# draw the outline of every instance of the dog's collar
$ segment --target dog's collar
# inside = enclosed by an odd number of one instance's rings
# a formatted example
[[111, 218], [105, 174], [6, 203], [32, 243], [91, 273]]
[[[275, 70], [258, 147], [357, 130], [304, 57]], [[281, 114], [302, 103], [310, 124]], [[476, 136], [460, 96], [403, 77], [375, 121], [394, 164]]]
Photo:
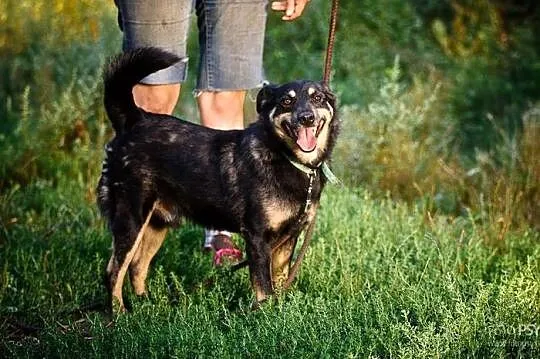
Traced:
[[309, 176], [316, 174], [317, 169], [321, 167], [322, 162], [320, 163], [315, 167], [311, 167], [301, 163], [295, 160], [291, 157], [288, 155], [284, 153], [284, 155], [291, 164], [299, 170]]
[[284, 155], [291, 164], [299, 170], [304, 173], [309, 177], [314, 176], [319, 168], [322, 170], [323, 174], [330, 183], [334, 184], [338, 184], [340, 181], [331, 170], [327, 163], [325, 161], [321, 162], [315, 167], [310, 167], [295, 160], [288, 155], [284, 153]]

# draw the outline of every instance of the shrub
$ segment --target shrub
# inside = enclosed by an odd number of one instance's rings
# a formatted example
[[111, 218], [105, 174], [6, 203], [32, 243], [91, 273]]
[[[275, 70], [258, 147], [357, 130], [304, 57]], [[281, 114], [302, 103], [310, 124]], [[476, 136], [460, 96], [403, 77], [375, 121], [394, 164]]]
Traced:
[[397, 60], [384, 79], [378, 99], [363, 109], [351, 106], [344, 106], [342, 114], [344, 129], [336, 150], [334, 165], [345, 182], [354, 186], [362, 185], [381, 195], [388, 195], [393, 198], [421, 204], [428, 219], [438, 212], [459, 216], [472, 213], [484, 230], [486, 240], [502, 239], [510, 229], [525, 229], [530, 225], [540, 228], [538, 216], [540, 199], [539, 187], [540, 179], [540, 163], [536, 157], [540, 147], [540, 111], [537, 103], [523, 114], [524, 130], [511, 134], [494, 124], [501, 139], [497, 146], [489, 151], [476, 150], [473, 160], [463, 157], [455, 145], [459, 135], [453, 126], [452, 117], [440, 115], [445, 105], [440, 93], [441, 85], [429, 85], [417, 83], [406, 91], [400, 79], [400, 68]]

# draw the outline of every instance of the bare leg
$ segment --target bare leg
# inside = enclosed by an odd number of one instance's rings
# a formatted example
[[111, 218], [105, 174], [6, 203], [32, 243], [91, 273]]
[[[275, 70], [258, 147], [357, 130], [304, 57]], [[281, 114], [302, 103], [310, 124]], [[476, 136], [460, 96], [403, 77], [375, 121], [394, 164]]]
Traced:
[[179, 97], [181, 86], [178, 82], [174, 84], [156, 85], [138, 84], [134, 87], [133, 92], [134, 98], [136, 105], [149, 112], [163, 114], [171, 114], [173, 112]]
[[203, 91], [197, 98], [202, 125], [207, 127], [224, 130], [241, 129], [244, 127], [244, 119], [243, 110], [246, 91], [229, 91], [211, 92]]

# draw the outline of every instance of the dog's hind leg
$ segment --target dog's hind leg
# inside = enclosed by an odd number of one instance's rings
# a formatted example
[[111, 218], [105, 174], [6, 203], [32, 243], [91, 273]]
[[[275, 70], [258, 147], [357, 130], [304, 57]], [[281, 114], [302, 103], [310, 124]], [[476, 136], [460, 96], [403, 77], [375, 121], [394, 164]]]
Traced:
[[123, 300], [122, 291], [123, 281], [129, 265], [133, 258], [141, 242], [153, 212], [154, 208], [152, 207], [142, 224], [140, 219], [135, 218], [132, 214], [127, 211], [117, 210], [112, 226], [114, 238], [114, 244], [113, 253], [107, 266], [108, 286], [110, 293], [112, 309], [113, 313], [125, 311]]
[[141, 242], [129, 266], [130, 280], [136, 294], [140, 296], [146, 294], [146, 287], [145, 283], [149, 268], [150, 263], [152, 259], [158, 251], [162, 244], [167, 234], [167, 227], [154, 225], [151, 221], [146, 228]]
[[290, 264], [292, 255], [296, 246], [297, 238], [290, 238], [287, 240], [272, 251], [272, 282], [275, 289], [281, 288], [287, 279], [289, 274]]

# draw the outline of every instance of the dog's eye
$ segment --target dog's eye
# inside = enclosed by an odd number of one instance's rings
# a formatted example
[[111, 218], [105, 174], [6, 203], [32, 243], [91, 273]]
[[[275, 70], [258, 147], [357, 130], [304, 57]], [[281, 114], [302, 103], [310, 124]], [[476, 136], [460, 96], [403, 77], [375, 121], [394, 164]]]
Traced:
[[281, 104], [286, 107], [290, 106], [291, 104], [292, 106], [293, 100], [293, 99], [289, 97], [285, 97], [281, 100]]
[[319, 94], [315, 94], [312, 98], [314, 102], [315, 102], [319, 103], [322, 102], [323, 98], [322, 95]]

